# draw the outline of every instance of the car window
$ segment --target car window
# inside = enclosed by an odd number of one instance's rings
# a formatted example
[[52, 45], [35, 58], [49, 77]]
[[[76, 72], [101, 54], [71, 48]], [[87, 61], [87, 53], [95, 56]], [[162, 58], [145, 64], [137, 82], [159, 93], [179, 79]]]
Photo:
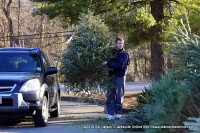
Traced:
[[37, 72], [41, 72], [41, 64], [39, 58], [37, 54], [23, 53], [0, 53], [0, 64], [1, 62], [0, 68], [0, 72], [29, 72], [33, 73]]

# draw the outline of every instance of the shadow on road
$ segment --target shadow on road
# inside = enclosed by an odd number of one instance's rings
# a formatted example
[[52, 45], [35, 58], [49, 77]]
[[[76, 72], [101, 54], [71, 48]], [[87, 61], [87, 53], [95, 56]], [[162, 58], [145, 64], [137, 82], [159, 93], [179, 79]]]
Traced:
[[[73, 102], [63, 101], [61, 103], [61, 116], [58, 118], [49, 118], [49, 121], [47, 126], [42, 128], [35, 127], [33, 121], [31, 117], [25, 118], [27, 119], [16, 120], [0, 119], [0, 132], [3, 133], [26, 133], [24, 132], [33, 133], [68, 133], [72, 133], [70, 132], [77, 133], [86, 132], [88, 133], [107, 132], [106, 128], [104, 127], [111, 127], [117, 123], [118, 123], [122, 120], [117, 120], [109, 121], [105, 120], [104, 107], [102, 106], [97, 105], [93, 104]], [[124, 132], [119, 129], [108, 129], [109, 133], [112, 132]]]
[[53, 118], [49, 119], [48, 126], [42, 128], [34, 127], [33, 122], [31, 119], [26, 119], [19, 123], [14, 123], [8, 120], [5, 120], [3, 123], [1, 120], [0, 125], [0, 132], [3, 133], [26, 133], [24, 132], [33, 133], [72, 133], [70, 132], [76, 133], [80, 133], [84, 132], [89, 133], [97, 133], [101, 132], [103, 133], [107, 132], [112, 133], [119, 132], [123, 133], [124, 131], [125, 130], [114, 128], [111, 127], [115, 127], [116, 123], [119, 123], [120, 120], [118, 120], [108, 121], [102, 118], [87, 118], [67, 117], [61, 117], [59, 118]]

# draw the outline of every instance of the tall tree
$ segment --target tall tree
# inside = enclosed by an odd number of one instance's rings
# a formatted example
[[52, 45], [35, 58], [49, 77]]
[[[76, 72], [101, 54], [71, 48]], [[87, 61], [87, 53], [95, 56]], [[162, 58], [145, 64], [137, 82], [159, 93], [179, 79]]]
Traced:
[[163, 51], [160, 43], [161, 39], [159, 37], [161, 36], [159, 35], [162, 31], [162, 28], [160, 24], [160, 22], [162, 22], [164, 18], [164, 1], [162, 0], [154, 0], [150, 2], [151, 12], [151, 13], [154, 18], [156, 22], [156, 25], [153, 26], [152, 25], [150, 34], [151, 38], [151, 77], [156, 80], [158, 81], [162, 77], [160, 77], [164, 72], [163, 68], [164, 64]]
[[[189, 9], [193, 9], [193, 6], [188, 6], [187, 4], [193, 5], [190, 3], [198, 3], [198, 1], [188, 0], [142, 0], [138, 1], [132, 0], [114, 0], [116, 1], [110, 0], [84, 0], [86, 1], [80, 0], [75, 0], [71, 1], [67, 0], [58, 1], [54, 0], [35, 0], [33, 1], [40, 2], [44, 1], [47, 2], [47, 6], [40, 9], [42, 12], [47, 14], [51, 18], [60, 17], [64, 20], [69, 22], [73, 24], [77, 24], [79, 17], [81, 13], [87, 13], [89, 9], [95, 13], [96, 15], [100, 15], [104, 17], [107, 24], [109, 24], [111, 28], [120, 32], [125, 32], [128, 36], [132, 37], [132, 44], [137, 43], [137, 45], [142, 43], [146, 41], [150, 41], [151, 45], [151, 73], [152, 79], [156, 80], [160, 80], [160, 75], [164, 72], [163, 65], [164, 67], [163, 51], [160, 42], [162, 42], [162, 37], [160, 34], [163, 28], [163, 23], [167, 24], [167, 19], [173, 18], [174, 9], [175, 11], [178, 6], [184, 6]], [[140, 11], [141, 9], [144, 10], [143, 16]], [[137, 18], [138, 13], [142, 15], [141, 17]], [[148, 15], [144, 22], [142, 17], [146, 17]], [[146, 20], [151, 23], [145, 23]], [[155, 22], [152, 21], [152, 16]]]
[[10, 45], [12, 48], [13, 44], [13, 37], [12, 39], [13, 33], [13, 28], [12, 19], [10, 15], [10, 7], [12, 3], [12, 0], [8, 0], [8, 3], [6, 0], [2, 0], [1, 6], [4, 14], [7, 20], [8, 30], [9, 35]]

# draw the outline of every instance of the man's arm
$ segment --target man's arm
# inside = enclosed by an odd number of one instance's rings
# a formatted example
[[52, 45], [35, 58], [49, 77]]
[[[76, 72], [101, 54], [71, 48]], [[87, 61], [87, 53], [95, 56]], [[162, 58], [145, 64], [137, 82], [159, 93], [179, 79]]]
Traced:
[[126, 64], [128, 59], [128, 55], [125, 53], [121, 53], [123, 54], [119, 54], [117, 60], [113, 61], [109, 61], [107, 62], [107, 66], [114, 69], [122, 69]]

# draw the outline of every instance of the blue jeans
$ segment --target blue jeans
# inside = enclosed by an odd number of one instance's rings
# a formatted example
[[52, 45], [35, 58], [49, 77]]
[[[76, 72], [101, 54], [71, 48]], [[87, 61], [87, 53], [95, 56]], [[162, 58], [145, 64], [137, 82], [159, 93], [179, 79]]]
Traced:
[[112, 81], [112, 82], [114, 86], [111, 90], [109, 90], [107, 97], [106, 107], [107, 109], [107, 113], [111, 115], [117, 114], [121, 114], [122, 110], [124, 95], [125, 91], [124, 93], [125, 83], [125, 77], [126, 76], [122, 77], [113, 76]]

